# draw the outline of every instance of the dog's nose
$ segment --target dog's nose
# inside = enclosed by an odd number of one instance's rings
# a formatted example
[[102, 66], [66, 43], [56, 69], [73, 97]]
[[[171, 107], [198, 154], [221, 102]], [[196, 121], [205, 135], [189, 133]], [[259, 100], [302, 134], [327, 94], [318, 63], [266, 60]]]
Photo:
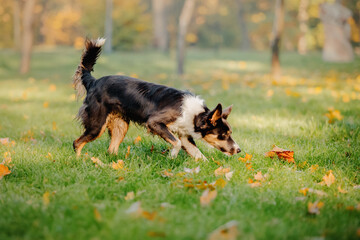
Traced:
[[236, 153], [239, 153], [241, 152], [241, 149], [239, 148], [238, 147], [236, 151], [238, 152]]

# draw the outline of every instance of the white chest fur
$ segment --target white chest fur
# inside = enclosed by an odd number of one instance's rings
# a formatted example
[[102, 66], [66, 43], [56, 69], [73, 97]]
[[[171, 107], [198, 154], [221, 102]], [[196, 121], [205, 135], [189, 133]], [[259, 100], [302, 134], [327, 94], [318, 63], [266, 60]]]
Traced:
[[204, 106], [204, 100], [203, 100], [197, 96], [196, 96], [189, 95], [184, 98], [182, 106], [182, 113], [180, 117], [174, 122], [170, 125], [168, 126], [170, 130], [171, 131], [180, 135], [185, 135], [183, 136], [189, 135], [196, 139], [197, 139], [201, 138], [201, 134], [195, 132], [194, 129], [194, 120], [195, 116], [205, 111]]

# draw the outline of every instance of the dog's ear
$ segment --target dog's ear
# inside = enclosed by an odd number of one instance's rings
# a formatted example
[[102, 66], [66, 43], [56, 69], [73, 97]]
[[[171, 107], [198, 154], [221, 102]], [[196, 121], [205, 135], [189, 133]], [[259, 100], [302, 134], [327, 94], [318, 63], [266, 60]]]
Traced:
[[210, 111], [209, 117], [210, 123], [214, 126], [216, 126], [216, 121], [221, 118], [222, 114], [222, 105], [219, 103], [216, 107], [211, 113]]
[[222, 118], [227, 119], [232, 110], [233, 105], [230, 106], [223, 110], [222, 114]]

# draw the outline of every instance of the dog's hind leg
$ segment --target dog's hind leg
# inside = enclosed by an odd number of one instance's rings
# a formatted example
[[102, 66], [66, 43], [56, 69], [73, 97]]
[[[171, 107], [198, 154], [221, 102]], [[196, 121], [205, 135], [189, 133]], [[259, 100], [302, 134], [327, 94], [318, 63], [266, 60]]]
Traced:
[[181, 142], [175, 135], [171, 133], [167, 126], [163, 123], [162, 122], [152, 121], [150, 118], [147, 123], [147, 126], [150, 131], [151, 132], [161, 137], [173, 146], [173, 148], [171, 151], [171, 155], [174, 159], [177, 155], [181, 148]]
[[111, 139], [110, 144], [108, 150], [109, 153], [113, 154], [117, 154], [119, 146], [123, 140], [127, 132], [129, 126], [129, 122], [124, 120], [118, 115], [114, 114], [110, 114], [108, 117], [107, 125]]
[[191, 156], [195, 158], [197, 161], [197, 159], [201, 159], [205, 161], [207, 161], [207, 159], [196, 146], [194, 139], [190, 136], [180, 136], [180, 140], [182, 144], [182, 148]]
[[[88, 121], [88, 120], [84, 122], [85, 132], [77, 139], [73, 142], [73, 146], [77, 156], [80, 156], [82, 148], [89, 142], [90, 142], [98, 138], [103, 134], [106, 129], [107, 123], [107, 118], [106, 114], [97, 114], [99, 115], [93, 115], [95, 117]], [[97, 117], [96, 119], [95, 116]]]

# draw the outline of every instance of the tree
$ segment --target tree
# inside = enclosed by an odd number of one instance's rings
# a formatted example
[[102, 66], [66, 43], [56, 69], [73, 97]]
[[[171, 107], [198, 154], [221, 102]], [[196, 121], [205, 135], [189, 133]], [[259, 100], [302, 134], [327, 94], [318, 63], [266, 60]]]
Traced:
[[283, 30], [284, 22], [284, 0], [276, 0], [275, 7], [275, 15], [272, 33], [272, 40], [271, 44], [272, 58], [271, 62], [272, 70], [272, 75], [274, 79], [279, 79], [281, 75], [281, 71], [279, 57], [281, 38]]
[[14, 41], [14, 48], [18, 50], [19, 48], [20, 50], [21, 40], [21, 20], [20, 15], [21, 17], [20, 9], [20, 5], [19, 0], [13, 0], [13, 31], [14, 37], [13, 35]]
[[324, 30], [325, 38], [323, 50], [323, 60], [333, 62], [348, 62], [353, 60], [354, 56], [352, 47], [350, 41], [350, 26], [348, 20], [352, 15], [351, 11], [347, 8], [341, 5], [340, 1], [333, 3], [324, 3], [320, 5], [320, 18], [324, 26]]
[[169, 47], [169, 41], [168, 22], [167, 18], [168, 0], [152, 0], [153, 25], [153, 43], [154, 47], [158, 49], [163, 52], [164, 52], [168, 51]]
[[242, 36], [241, 43], [241, 49], [246, 50], [250, 49], [251, 47], [251, 43], [249, 35], [247, 26], [244, 15], [244, 0], [237, 0], [238, 10], [238, 15], [237, 13], [241, 34], [241, 38]]
[[107, 54], [108, 53], [112, 52], [112, 42], [113, 24], [112, 14], [113, 8], [113, 0], [106, 0], [105, 22], [105, 35], [106, 41], [104, 46], [104, 50]]
[[300, 0], [298, 11], [298, 19], [299, 23], [300, 35], [298, 42], [298, 50], [299, 54], [303, 55], [306, 54], [307, 50], [307, 48], [306, 35], [308, 30], [307, 21], [308, 19], [307, 8], [309, 4], [309, 0]]
[[185, 39], [187, 31], [193, 12], [195, 5], [195, 0], [186, 0], [183, 7], [180, 15], [179, 20], [177, 39], [177, 74], [179, 75], [183, 75], [184, 71], [185, 48]]
[[25, 2], [23, 14], [23, 30], [21, 48], [21, 59], [20, 72], [23, 74], [28, 72], [30, 67], [31, 54], [33, 43], [33, 30], [34, 12], [34, 8], [36, 0], [27, 0]]

